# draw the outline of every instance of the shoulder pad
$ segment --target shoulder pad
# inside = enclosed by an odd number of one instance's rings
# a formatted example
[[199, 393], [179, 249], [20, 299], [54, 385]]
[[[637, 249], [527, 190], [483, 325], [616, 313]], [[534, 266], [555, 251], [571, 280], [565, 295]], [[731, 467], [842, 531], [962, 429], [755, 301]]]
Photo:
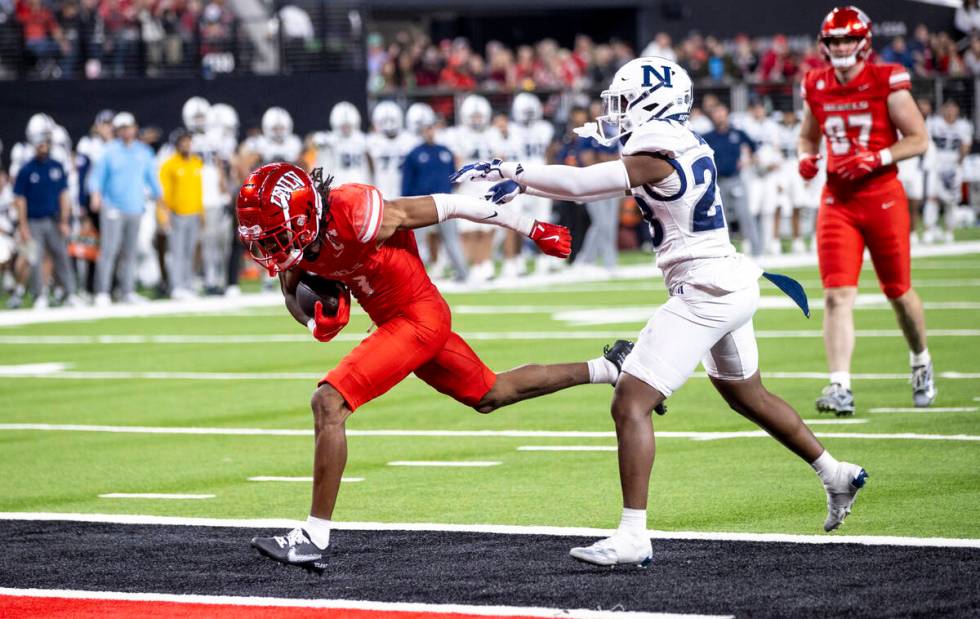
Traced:
[[380, 230], [384, 208], [383, 200], [380, 192], [373, 186], [356, 183], [346, 183], [330, 191], [330, 212], [340, 221], [346, 220], [349, 224], [352, 237], [361, 243], [367, 244], [373, 242]]
[[676, 157], [701, 143], [699, 139], [690, 129], [680, 122], [653, 120], [634, 130], [623, 147], [622, 155], [631, 155], [639, 153], [662, 153], [670, 157]]

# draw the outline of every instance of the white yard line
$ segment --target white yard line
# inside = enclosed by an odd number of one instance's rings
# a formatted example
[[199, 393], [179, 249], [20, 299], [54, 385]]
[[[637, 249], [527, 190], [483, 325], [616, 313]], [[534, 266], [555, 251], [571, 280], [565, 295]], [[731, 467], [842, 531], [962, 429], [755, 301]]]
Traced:
[[938, 413], [967, 413], [978, 412], [980, 407], [930, 407], [926, 408], [912, 407], [879, 407], [875, 408], [871, 408], [869, 412], [877, 414], [904, 413], [915, 413], [919, 414]]
[[[255, 476], [247, 478], [248, 481], [259, 482], [294, 482], [311, 483], [314, 479], [311, 477], [295, 477], [273, 476]], [[340, 482], [347, 483], [355, 483], [364, 481], [365, 478], [361, 477], [342, 477]]]
[[707, 615], [601, 610], [544, 608], [540, 607], [494, 606], [456, 604], [437, 604], [351, 600], [309, 599], [183, 594], [144, 593], [55, 589], [30, 589], [0, 588], [0, 596], [140, 602], [307, 609], [335, 609], [339, 611], [373, 611], [379, 613], [390, 613], [397, 618], [400, 612], [435, 616], [451, 614], [456, 615], [462, 614], [493, 617], [535, 618], [602, 619], [650, 619], [731, 617], [727, 615]]
[[594, 445], [590, 446], [584, 445], [548, 446], [525, 445], [516, 447], [517, 451], [534, 452], [614, 452], [618, 450], [617, 446], [601, 445]]
[[[286, 429], [163, 427], [79, 425], [70, 424], [0, 423], [0, 431], [55, 431], [138, 434], [271, 436], [313, 436], [313, 430]], [[582, 432], [565, 431], [481, 430], [364, 430], [348, 429], [347, 437], [420, 437], [527, 438], [615, 438], [615, 433], [610, 431]], [[980, 435], [895, 433], [841, 433], [819, 432], [815, 436], [823, 438], [877, 440], [980, 441]], [[745, 438], [766, 438], [770, 435], [762, 431], [664, 431], [656, 433], [658, 438], [679, 438], [704, 441]]]
[[[292, 380], [315, 381], [323, 377], [323, 373], [277, 372], [175, 372], [153, 371], [142, 372], [136, 371], [78, 371], [65, 369], [71, 365], [62, 363], [31, 364], [0, 366], [0, 378], [23, 379], [96, 380], [211, 380], [215, 381]], [[827, 374], [824, 370], [817, 372], [761, 372], [764, 379], [809, 379], [827, 381]], [[853, 380], [909, 380], [909, 373], [856, 373], [851, 375]], [[943, 371], [937, 374], [938, 378], [972, 380], [980, 379], [980, 372]], [[694, 372], [692, 378], [707, 378], [707, 374], [703, 372]], [[418, 380], [414, 375], [410, 375], [407, 380]]]
[[99, 498], [110, 499], [140, 499], [163, 500], [203, 500], [215, 498], [215, 494], [181, 494], [177, 493], [173, 494], [167, 493], [107, 493], [98, 495]]
[[497, 466], [503, 463], [499, 461], [392, 461], [387, 463], [388, 466], [403, 467], [432, 467], [481, 468]]
[[[281, 343], [319, 344], [308, 335], [265, 334], [261, 335], [234, 335], [212, 336], [179, 335], [61, 336], [42, 335], [24, 336], [0, 335], [0, 345], [59, 345], [134, 345], [157, 344], [188, 345], [219, 344], [256, 344]], [[470, 341], [555, 340], [608, 340], [637, 337], [638, 330], [573, 331], [565, 330], [538, 331], [460, 332], [460, 336]], [[759, 330], [755, 332], [756, 337], [762, 339], [823, 338], [823, 331], [816, 329], [802, 330]], [[930, 329], [929, 337], [980, 337], [980, 329]], [[872, 329], [855, 331], [857, 338], [889, 338], [902, 336], [898, 329]], [[357, 333], [345, 334], [341, 333], [332, 341], [359, 342], [365, 338], [366, 334]], [[618, 318], [612, 322], [620, 322]]]
[[[968, 538], [950, 538], [882, 536], [853, 536], [834, 534], [806, 535], [767, 533], [674, 531], [650, 530], [651, 539], [662, 539], [837, 544], [891, 545], [921, 547], [947, 547], [980, 548], [980, 539]], [[202, 526], [258, 529], [294, 528], [300, 521], [285, 519], [226, 519], [140, 515], [65, 513], [50, 512], [0, 512], [0, 520], [85, 522], [119, 524], [187, 526]], [[575, 527], [531, 526], [487, 524], [401, 523], [349, 522], [333, 521], [333, 528], [345, 530], [376, 531], [418, 531], [484, 533], [522, 535], [544, 535], [566, 537], [607, 537], [611, 529]]]

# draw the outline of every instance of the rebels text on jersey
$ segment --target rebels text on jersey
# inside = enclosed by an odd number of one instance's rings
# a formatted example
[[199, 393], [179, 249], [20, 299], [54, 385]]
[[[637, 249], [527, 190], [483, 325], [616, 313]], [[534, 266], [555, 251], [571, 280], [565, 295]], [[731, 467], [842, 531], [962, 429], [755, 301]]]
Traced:
[[298, 265], [299, 269], [346, 284], [362, 307], [376, 324], [381, 324], [395, 315], [405, 303], [437, 290], [431, 282], [419, 257], [414, 235], [411, 230], [399, 230], [381, 243], [377, 240], [384, 214], [384, 202], [379, 190], [369, 185], [350, 183], [330, 189], [326, 229], [321, 231], [322, 246], [316, 256], [305, 256]]
[[898, 168], [893, 164], [882, 167], [868, 175], [853, 181], [844, 180], [835, 172], [837, 161], [855, 152], [855, 142], [864, 150], [876, 151], [889, 147], [898, 140], [898, 132], [889, 115], [887, 100], [892, 92], [911, 89], [908, 69], [896, 64], [876, 64], [868, 62], [856, 77], [845, 84], [839, 83], [835, 70], [829, 67], [809, 71], [801, 84], [802, 96], [822, 128], [827, 144], [827, 188], [834, 193], [853, 193], [895, 178]]

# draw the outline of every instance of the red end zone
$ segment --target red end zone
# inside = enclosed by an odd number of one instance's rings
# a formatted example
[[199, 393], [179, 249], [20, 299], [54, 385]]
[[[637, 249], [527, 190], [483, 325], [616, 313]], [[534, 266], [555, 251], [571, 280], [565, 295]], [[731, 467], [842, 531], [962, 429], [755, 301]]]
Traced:
[[644, 617], [659, 616], [655, 613], [627, 613], [606, 611], [535, 608], [372, 602], [349, 600], [313, 600], [187, 595], [126, 593], [118, 592], [6, 589], [0, 592], [0, 616], [5, 619], [34, 618], [109, 619], [137, 617], [141, 619], [159, 619], [176, 617], [195, 619], [266, 619], [270, 618], [311, 619], [422, 619], [427, 618], [448, 619], [525, 619], [545, 617], [584, 618], [595, 619], [609, 617]]

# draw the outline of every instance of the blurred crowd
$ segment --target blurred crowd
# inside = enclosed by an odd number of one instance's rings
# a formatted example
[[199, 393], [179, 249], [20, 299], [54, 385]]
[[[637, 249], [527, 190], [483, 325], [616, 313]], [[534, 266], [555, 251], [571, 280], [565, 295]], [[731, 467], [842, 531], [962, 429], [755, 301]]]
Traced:
[[7, 70], [31, 77], [52, 79], [85, 77], [164, 76], [171, 72], [201, 65], [207, 68], [215, 55], [230, 54], [235, 47], [237, 19], [224, 0], [0, 0], [0, 41], [5, 54], [0, 60]]
[[[618, 150], [572, 132], [600, 113], [597, 101], [579, 100], [559, 118], [548, 112], [539, 95], [523, 92], [494, 107], [477, 93], [462, 97], [451, 122], [421, 101], [405, 110], [394, 101], [379, 101], [371, 110], [369, 121], [348, 101], [335, 104], [319, 130], [297, 136], [289, 111], [275, 106], [265, 111], [260, 126], [241, 130], [234, 106], [193, 97], [182, 108], [183, 125], [168, 136], [150, 126], [140, 129], [132, 113], [105, 110], [96, 117], [90, 132], [75, 143], [55, 119], [40, 113], [31, 118], [22, 141], [11, 148], [9, 171], [0, 169], [0, 281], [9, 307], [146, 302], [148, 297], [193, 298], [202, 295], [238, 295], [243, 274], [258, 279], [267, 290], [277, 284], [244, 258], [234, 213], [234, 196], [242, 179], [260, 164], [285, 160], [334, 177], [334, 183], [358, 182], [375, 184], [386, 198], [458, 191], [483, 196], [488, 187], [477, 184], [450, 185], [449, 174], [463, 163], [493, 158], [583, 166], [619, 157]], [[715, 95], [703, 94], [690, 117], [690, 126], [714, 149], [727, 220], [743, 252], [755, 255], [813, 252], [813, 225], [823, 180], [803, 181], [795, 170], [799, 117], [792, 109], [774, 109], [767, 99], [754, 99], [746, 112], [732, 113]], [[617, 268], [619, 250], [651, 247], [650, 231], [630, 197], [587, 203], [559, 202], [521, 195], [508, 205], [536, 219], [560, 222], [572, 230], [574, 251], [569, 262], [541, 255], [521, 237], [490, 226], [456, 219], [416, 232], [421, 253], [434, 279], [447, 278], [474, 286], [571, 269], [597, 277], [609, 275]], [[950, 242], [956, 225], [973, 225], [980, 200], [980, 155], [971, 155], [973, 128], [952, 99], [935, 110], [929, 97], [918, 100], [934, 143], [927, 154], [899, 165], [917, 224], [912, 242]]]
[[[388, 42], [378, 33], [368, 36], [369, 91], [381, 94], [423, 88], [494, 91], [601, 90], [620, 66], [637, 56], [662, 56], [680, 63], [695, 80], [709, 81], [796, 82], [809, 70], [824, 65], [813, 35], [788, 36], [784, 34], [751, 38], [744, 34], [728, 39], [693, 32], [677, 42], [663, 31], [639, 51], [620, 39], [598, 43], [585, 34], [577, 35], [571, 48], [562, 48], [552, 38], [513, 49], [493, 40], [482, 50], [474, 49], [465, 38], [433, 41], [422, 32], [401, 31]], [[874, 44], [883, 61], [901, 63], [920, 77], [980, 75], [980, 11], [973, 0], [956, 13], [955, 26], [948, 31], [932, 32], [923, 24], [914, 25], [909, 36], [875, 37]]]

